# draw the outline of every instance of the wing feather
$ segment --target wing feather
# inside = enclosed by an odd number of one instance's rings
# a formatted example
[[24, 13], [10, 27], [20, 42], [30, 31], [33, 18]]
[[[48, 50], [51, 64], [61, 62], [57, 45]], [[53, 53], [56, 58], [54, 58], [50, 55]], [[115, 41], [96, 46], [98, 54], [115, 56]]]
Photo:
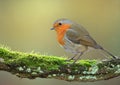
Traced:
[[78, 44], [82, 44], [83, 45], [92, 47], [97, 48], [97, 46], [98, 46], [96, 42], [88, 33], [87, 31], [87, 34], [85, 31], [87, 30], [84, 31], [85, 33], [81, 32], [83, 33], [81, 33], [80, 29], [77, 29], [77, 31], [70, 28], [70, 29], [67, 30], [66, 35], [67, 38], [74, 43]]

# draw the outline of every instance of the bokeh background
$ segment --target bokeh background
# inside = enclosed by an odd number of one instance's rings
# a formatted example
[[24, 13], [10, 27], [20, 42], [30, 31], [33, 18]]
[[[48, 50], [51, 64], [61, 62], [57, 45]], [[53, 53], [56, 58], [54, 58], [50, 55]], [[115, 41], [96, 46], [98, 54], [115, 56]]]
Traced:
[[[33, 51], [35, 52], [49, 55], [66, 56], [70, 55], [71, 54], [65, 52], [58, 44], [56, 40], [56, 34], [55, 32], [50, 30], [54, 21], [60, 18], [67, 18], [74, 21], [79, 23], [85, 27], [89, 32], [94, 39], [104, 47], [117, 56], [119, 56], [120, 54], [120, 44], [119, 46], [120, 40], [120, 0], [0, 0], [0, 44], [8, 46], [13, 50], [15, 50], [25, 52], [29, 52]], [[34, 85], [64, 85], [107, 85], [105, 84], [114, 85], [119, 85], [120, 81], [120, 77], [119, 77], [105, 81], [91, 82], [86, 83], [76, 82], [69, 82], [52, 79], [42, 79], [38, 78], [33, 80], [25, 79], [20, 79], [15, 76], [10, 74], [10, 73], [0, 71], [0, 85], [27, 85], [25, 84]]]

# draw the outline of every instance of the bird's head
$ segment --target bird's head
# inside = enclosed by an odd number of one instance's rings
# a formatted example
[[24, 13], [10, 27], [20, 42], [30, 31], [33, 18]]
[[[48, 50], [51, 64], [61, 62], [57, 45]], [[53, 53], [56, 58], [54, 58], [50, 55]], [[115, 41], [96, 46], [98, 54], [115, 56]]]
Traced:
[[59, 19], [55, 21], [53, 25], [53, 29], [52, 27], [51, 30], [55, 30], [57, 32], [65, 31], [70, 28], [71, 24], [72, 26], [72, 21], [71, 21], [67, 19]]

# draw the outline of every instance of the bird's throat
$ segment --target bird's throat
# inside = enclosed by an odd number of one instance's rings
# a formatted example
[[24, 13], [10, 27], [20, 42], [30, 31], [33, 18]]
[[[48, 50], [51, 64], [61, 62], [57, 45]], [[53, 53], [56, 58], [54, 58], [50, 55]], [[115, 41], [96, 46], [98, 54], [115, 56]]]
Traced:
[[59, 44], [64, 45], [65, 43], [63, 39], [64, 38], [64, 34], [60, 35], [60, 33], [57, 37]]
[[61, 27], [56, 30], [57, 32], [57, 38], [58, 42], [62, 45], [66, 44], [65, 43], [63, 39], [64, 39], [64, 36], [68, 28], [69, 30], [70, 26], [71, 25], [65, 25]]

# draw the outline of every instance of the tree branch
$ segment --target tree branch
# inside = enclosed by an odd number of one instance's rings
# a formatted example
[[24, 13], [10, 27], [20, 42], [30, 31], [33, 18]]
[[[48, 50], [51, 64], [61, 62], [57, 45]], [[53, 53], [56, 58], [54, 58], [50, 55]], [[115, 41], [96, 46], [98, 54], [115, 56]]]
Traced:
[[67, 59], [55, 56], [51, 56], [43, 55], [32, 53], [24, 53], [20, 52], [12, 51], [9, 49], [4, 47], [0, 47], [0, 70], [3, 70], [11, 73], [16, 75], [17, 76], [21, 78], [26, 78], [33, 79], [38, 77], [41, 78], [52, 78], [69, 81], [81, 81], [85, 82], [90, 81], [104, 80], [116, 77], [120, 75], [120, 59], [110, 60], [101, 61], [95, 60], [79, 60], [77, 63], [73, 64], [72, 65], [73, 61], [68, 62], [64, 61]]

